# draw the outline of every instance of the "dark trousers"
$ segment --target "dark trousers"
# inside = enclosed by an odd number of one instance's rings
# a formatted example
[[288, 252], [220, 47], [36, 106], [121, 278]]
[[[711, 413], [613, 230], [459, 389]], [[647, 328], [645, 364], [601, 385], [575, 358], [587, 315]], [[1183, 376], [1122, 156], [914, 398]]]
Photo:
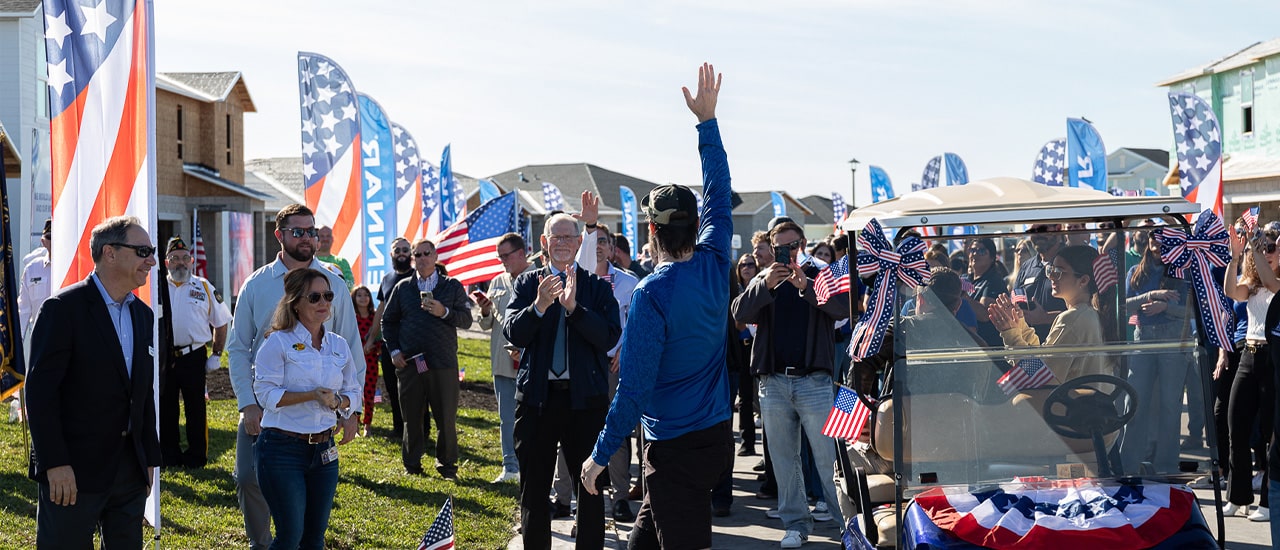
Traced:
[[384, 345], [380, 357], [381, 367], [385, 389], [385, 394], [392, 411], [393, 425], [394, 434], [398, 438], [402, 437], [403, 431], [403, 421], [398, 391], [398, 384], [395, 365], [393, 364], [388, 351]]
[[[174, 360], [162, 377], [159, 416], [160, 429], [159, 433], [164, 466], [203, 467], [207, 462], [208, 433], [207, 420], [207, 406], [204, 395], [206, 383], [205, 363], [207, 358], [207, 348], [202, 347]], [[188, 447], [185, 452], [180, 449], [179, 422], [179, 398], [186, 415], [185, 431]]]
[[1228, 366], [1220, 376], [1212, 382], [1214, 395], [1213, 417], [1216, 433], [1216, 441], [1218, 457], [1222, 474], [1225, 478], [1230, 472], [1230, 459], [1229, 403], [1234, 380], [1240, 360], [1241, 352], [1231, 351], [1228, 355]]
[[660, 548], [667, 550], [711, 548], [711, 491], [733, 465], [733, 441], [730, 419], [709, 428], [688, 433], [670, 440], [646, 442], [644, 475], [648, 490], [636, 520], [632, 538], [628, 548], [637, 549]]
[[95, 531], [101, 529], [102, 549], [129, 549], [142, 548], [143, 516], [148, 489], [147, 481], [134, 453], [128, 450], [120, 455], [115, 481], [106, 493], [77, 493], [75, 506], [59, 506], [52, 503], [48, 483], [39, 483], [39, 495], [37, 514], [37, 549], [92, 548]]
[[744, 368], [739, 372], [730, 374], [731, 381], [736, 376], [736, 391], [739, 401], [739, 429], [743, 443], [746, 447], [754, 449], [756, 436], [754, 415], [755, 409], [755, 394], [757, 386], [754, 376], [750, 372], [750, 368]]
[[425, 433], [424, 420], [428, 406], [437, 426], [436, 455], [436, 469], [442, 475], [456, 475], [458, 451], [456, 429], [456, 420], [459, 391], [458, 371], [454, 369], [430, 369], [420, 374], [411, 363], [397, 372], [400, 404], [405, 422], [402, 443], [402, 458], [407, 471], [421, 470], [421, 458], [425, 450]]
[[[548, 498], [556, 465], [558, 446], [563, 446], [578, 502], [576, 548], [598, 550], [604, 546], [604, 510], [602, 491], [592, 496], [582, 487], [580, 478], [581, 466], [591, 453], [608, 411], [606, 407], [572, 410], [569, 390], [549, 389], [545, 402], [541, 408], [517, 403], [514, 430], [515, 448], [521, 475], [519, 480], [523, 547], [529, 550], [542, 550], [551, 548], [551, 512]], [[597, 479], [597, 489], [604, 487], [604, 475]]]
[[[1227, 498], [1232, 504], [1245, 505], [1253, 503], [1252, 479], [1251, 440], [1256, 425], [1263, 434], [1271, 434], [1273, 422], [1273, 364], [1268, 350], [1264, 347], [1259, 353], [1243, 352], [1232, 386], [1229, 405], [1229, 418], [1231, 474], [1228, 480]], [[1269, 501], [1267, 492], [1263, 490], [1260, 504], [1267, 507]], [[1267, 487], [1267, 479], [1264, 473], [1263, 487]], [[1266, 473], [1267, 469], [1265, 463], [1261, 469]]]

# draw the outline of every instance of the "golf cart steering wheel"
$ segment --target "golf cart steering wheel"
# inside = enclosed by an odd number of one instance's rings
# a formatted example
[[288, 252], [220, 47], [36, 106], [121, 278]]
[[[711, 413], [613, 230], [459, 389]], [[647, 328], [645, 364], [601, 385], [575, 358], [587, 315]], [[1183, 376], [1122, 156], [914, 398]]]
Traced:
[[[1059, 386], [1048, 395], [1042, 409], [1044, 420], [1053, 431], [1062, 436], [1077, 439], [1090, 439], [1117, 431], [1135, 416], [1137, 405], [1136, 389], [1127, 382], [1114, 376], [1095, 374], [1075, 378]], [[1094, 386], [1088, 387], [1090, 391], [1074, 396], [1072, 391], [1095, 383], [1112, 385], [1115, 389], [1109, 394]], [[1124, 414], [1117, 412], [1115, 405], [1122, 394], [1128, 406]], [[1066, 411], [1062, 414], [1052, 413], [1055, 404], [1061, 404]]]

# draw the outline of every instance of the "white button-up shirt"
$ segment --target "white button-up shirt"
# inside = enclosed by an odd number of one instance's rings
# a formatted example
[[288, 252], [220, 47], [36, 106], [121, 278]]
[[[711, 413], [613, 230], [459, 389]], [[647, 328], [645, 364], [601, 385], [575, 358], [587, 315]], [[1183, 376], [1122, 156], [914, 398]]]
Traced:
[[[22, 270], [18, 300], [19, 318], [23, 335], [27, 335], [27, 331], [43, 303], [51, 294], [51, 278], [50, 257], [47, 253], [42, 255], [37, 255], [26, 263]], [[39, 250], [45, 250], [42, 246]]]
[[317, 401], [308, 401], [282, 407], [278, 405], [285, 392], [309, 392], [319, 388], [326, 388], [350, 399], [350, 411], [359, 410], [363, 385], [363, 369], [356, 369], [347, 340], [326, 330], [319, 350], [312, 345], [312, 336], [300, 322], [293, 329], [274, 332], [265, 339], [255, 359], [253, 387], [257, 400], [263, 408], [262, 426], [300, 433], [318, 433], [332, 428], [336, 423], [335, 412]]
[[224, 304], [218, 302], [214, 295], [215, 288], [206, 279], [193, 275], [187, 283], [177, 284], [168, 279], [173, 332], [173, 345], [178, 348], [183, 348], [193, 345], [203, 345], [213, 340], [212, 328], [222, 327], [231, 321], [231, 315]]
[[[283, 278], [289, 271], [277, 255], [277, 260], [258, 269], [246, 281], [239, 292], [227, 346], [229, 372], [239, 411], [256, 402], [253, 386], [252, 362], [264, 340], [263, 335], [268, 327], [275, 309], [284, 294]], [[342, 289], [347, 285], [338, 271], [329, 264], [314, 260], [308, 267], [325, 273], [332, 289], [338, 294], [332, 304], [332, 317], [324, 323], [327, 329], [345, 338], [362, 380], [365, 367], [362, 340], [359, 333], [352, 301], [344, 297]], [[352, 401], [351, 410], [361, 410], [359, 399]]]

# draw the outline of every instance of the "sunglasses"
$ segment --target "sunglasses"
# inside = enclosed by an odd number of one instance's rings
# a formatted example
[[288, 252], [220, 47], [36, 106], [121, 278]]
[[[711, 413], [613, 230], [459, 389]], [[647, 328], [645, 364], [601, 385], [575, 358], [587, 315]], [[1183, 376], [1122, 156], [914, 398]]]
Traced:
[[416, 252], [411, 255], [415, 258], [419, 258], [429, 256], [435, 253], [433, 252], [435, 251], [429, 251], [427, 252]]
[[294, 239], [302, 238], [305, 236], [312, 238], [318, 238], [319, 233], [318, 228], [312, 227], [310, 228], [281, 228], [281, 231], [291, 235]]
[[318, 303], [322, 298], [326, 302], [332, 302], [335, 297], [335, 293], [332, 291], [327, 291], [322, 293], [317, 292], [313, 292], [307, 295], [308, 302], [312, 304]]
[[[1057, 266], [1051, 265], [1045, 268], [1046, 275], [1050, 280], [1055, 281], [1059, 280], [1068, 271]], [[1076, 277], [1081, 276], [1077, 273], [1071, 270], [1071, 274]]]
[[1266, 254], [1272, 254], [1276, 253], [1277, 249], [1276, 243], [1272, 242], [1270, 243], [1266, 243], [1263, 249]]
[[400, 253], [409, 253], [411, 249], [407, 247], [398, 247], [393, 249], [393, 253], [399, 254]]
[[157, 248], [149, 245], [137, 245], [122, 243], [108, 243], [112, 246], [127, 248], [132, 249], [138, 257], [143, 258], [153, 257], [155, 255]]

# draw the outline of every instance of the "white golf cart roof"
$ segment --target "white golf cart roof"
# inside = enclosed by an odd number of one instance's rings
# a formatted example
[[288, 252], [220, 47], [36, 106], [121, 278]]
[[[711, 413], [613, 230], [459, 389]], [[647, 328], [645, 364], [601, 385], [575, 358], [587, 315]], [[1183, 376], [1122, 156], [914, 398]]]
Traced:
[[910, 193], [897, 198], [869, 205], [853, 211], [841, 226], [844, 231], [859, 231], [874, 217], [886, 229], [911, 227], [1030, 223], [1041, 221], [1097, 221], [1121, 218], [1139, 218], [1200, 213], [1200, 206], [1177, 196], [1139, 197], [1119, 197], [1093, 189], [1048, 186], [1016, 178], [1002, 177], [970, 182], [965, 185], [933, 188]]

